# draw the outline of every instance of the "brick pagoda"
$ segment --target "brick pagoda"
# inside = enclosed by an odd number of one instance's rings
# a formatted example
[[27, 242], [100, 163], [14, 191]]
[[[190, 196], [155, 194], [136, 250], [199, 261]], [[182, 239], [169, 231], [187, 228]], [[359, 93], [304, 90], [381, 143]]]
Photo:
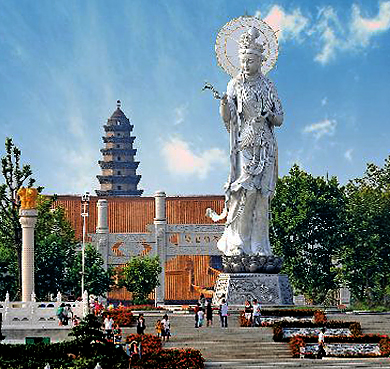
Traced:
[[96, 190], [96, 194], [103, 197], [116, 196], [141, 196], [143, 190], [136, 189], [142, 176], [136, 174], [136, 170], [140, 162], [134, 160], [137, 150], [132, 147], [136, 136], [130, 136], [134, 126], [130, 124], [129, 120], [120, 108], [122, 103], [118, 99], [117, 104], [117, 108], [104, 126], [105, 134], [103, 140], [105, 147], [100, 150], [103, 156], [103, 160], [98, 161], [102, 171], [102, 175], [97, 175], [100, 185], [100, 190]]

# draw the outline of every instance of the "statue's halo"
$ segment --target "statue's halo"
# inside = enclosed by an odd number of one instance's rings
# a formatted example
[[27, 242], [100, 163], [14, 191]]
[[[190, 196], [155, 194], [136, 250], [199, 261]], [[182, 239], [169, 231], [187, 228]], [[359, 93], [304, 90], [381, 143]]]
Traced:
[[240, 72], [239, 53], [239, 44], [240, 36], [254, 26], [260, 33], [259, 40], [264, 46], [264, 61], [261, 68], [263, 75], [267, 73], [275, 66], [278, 56], [278, 41], [274, 30], [265, 22], [258, 18], [250, 16], [243, 16], [238, 18], [233, 19], [224, 25], [218, 33], [216, 40], [215, 49], [218, 63], [224, 71], [228, 73], [231, 77], [235, 77]]

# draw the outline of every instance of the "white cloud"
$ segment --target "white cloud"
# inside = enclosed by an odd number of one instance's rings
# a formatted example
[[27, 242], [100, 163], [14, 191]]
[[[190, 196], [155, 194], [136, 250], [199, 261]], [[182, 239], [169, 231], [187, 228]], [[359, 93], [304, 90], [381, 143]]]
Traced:
[[[310, 42], [310, 46], [316, 49], [314, 60], [319, 63], [325, 65], [336, 58], [339, 53], [344, 52], [357, 51], [369, 46], [373, 37], [390, 30], [390, 1], [384, 1], [379, 3], [379, 9], [377, 14], [371, 18], [362, 16], [362, 10], [358, 5], [354, 4], [346, 14], [340, 17], [332, 6], [323, 7], [318, 9], [318, 13], [315, 15], [304, 16], [298, 7], [287, 12], [283, 7], [275, 4], [263, 18], [277, 33], [279, 41], [284, 42], [291, 40], [302, 42], [304, 40]], [[261, 17], [260, 11], [256, 11], [256, 16]]]
[[168, 169], [172, 174], [187, 175], [195, 175], [199, 178], [202, 179], [206, 178], [209, 172], [217, 165], [228, 165], [227, 155], [223, 150], [216, 148], [211, 148], [198, 155], [194, 153], [190, 147], [189, 143], [179, 138], [171, 138], [169, 141], [165, 142], [162, 148], [162, 153], [168, 167]]
[[335, 120], [329, 120], [327, 119], [322, 121], [308, 125], [304, 127], [303, 132], [305, 134], [313, 134], [315, 138], [315, 139], [319, 139], [325, 135], [332, 136], [335, 134], [337, 123]]
[[390, 1], [380, 3], [379, 7], [379, 11], [377, 16], [372, 18], [365, 18], [361, 16], [361, 10], [357, 5], [353, 5], [352, 10], [352, 18], [350, 26], [351, 36], [352, 36], [351, 41], [352, 46], [359, 46], [364, 47], [368, 45], [371, 38], [375, 35], [385, 31], [389, 30], [390, 26]]
[[329, 98], [325, 97], [321, 100], [321, 105], [323, 106], [327, 105], [328, 101], [328, 99]]
[[315, 60], [324, 65], [335, 59], [338, 52], [354, 51], [369, 46], [370, 40], [373, 36], [389, 30], [390, 26], [390, 1], [380, 3], [378, 15], [372, 18], [362, 18], [361, 11], [358, 5], [353, 5], [349, 22], [342, 23], [335, 11], [332, 7], [328, 7], [320, 9], [318, 17], [318, 22], [312, 27], [311, 35], [320, 39], [322, 44], [320, 52], [315, 56]]
[[[270, 10], [266, 16], [264, 17], [264, 21], [270, 25], [277, 34], [279, 41], [285, 41], [289, 39], [294, 39], [301, 40], [301, 36], [305, 29], [307, 28], [309, 21], [305, 16], [303, 16], [299, 8], [295, 9], [290, 13], [288, 13], [281, 7], [275, 4]], [[257, 17], [261, 18], [261, 13], [258, 11], [256, 14]]]
[[353, 159], [352, 154], [354, 150], [353, 149], [349, 149], [344, 153], [344, 157], [347, 161], [352, 162]]
[[177, 125], [178, 125], [184, 122], [186, 116], [188, 111], [188, 103], [181, 105], [180, 106], [175, 108], [174, 111], [175, 118], [174, 119], [174, 124]]

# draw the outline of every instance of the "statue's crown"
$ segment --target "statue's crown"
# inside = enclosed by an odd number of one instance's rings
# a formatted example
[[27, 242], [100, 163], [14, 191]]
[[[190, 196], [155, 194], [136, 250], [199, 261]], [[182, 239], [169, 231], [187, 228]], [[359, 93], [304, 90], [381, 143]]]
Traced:
[[248, 30], [248, 31], [241, 35], [239, 43], [239, 51], [241, 54], [250, 53], [256, 54], [264, 57], [263, 52], [264, 54], [264, 48], [263, 44], [257, 41], [258, 38], [260, 34], [257, 28], [253, 27]]

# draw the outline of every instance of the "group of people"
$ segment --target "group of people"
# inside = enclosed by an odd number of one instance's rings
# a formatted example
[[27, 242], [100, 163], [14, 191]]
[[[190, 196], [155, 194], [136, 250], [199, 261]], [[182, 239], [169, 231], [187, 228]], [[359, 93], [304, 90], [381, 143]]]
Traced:
[[261, 326], [261, 306], [257, 299], [252, 299], [252, 303], [248, 300], [245, 301], [244, 314], [246, 319], [250, 324], [252, 326]]
[[155, 327], [156, 332], [157, 336], [162, 338], [163, 341], [169, 341], [170, 335], [171, 337], [170, 323], [169, 318], [167, 314], [165, 314], [162, 320], [157, 320]]
[[58, 322], [59, 326], [68, 326], [70, 321], [73, 327], [74, 326], [78, 325], [80, 320], [79, 319], [76, 315], [74, 315], [70, 304], [61, 303], [57, 309], [56, 316], [57, 314]]
[[[202, 293], [194, 309], [195, 319], [195, 328], [201, 328], [206, 320], [206, 327], [211, 327], [213, 324], [213, 309], [211, 299], [206, 299], [203, 293]], [[221, 325], [223, 327], [228, 327], [227, 317], [228, 319], [228, 305], [225, 299], [222, 299], [219, 308], [219, 313]]]
[[196, 305], [194, 309], [195, 317], [195, 328], [199, 328], [203, 326], [206, 319], [207, 323], [207, 327], [212, 326], [213, 321], [212, 308], [211, 300], [205, 298], [204, 294], [201, 294], [199, 300]]
[[116, 343], [120, 343], [122, 339], [122, 330], [119, 325], [120, 324], [115, 324], [115, 323], [112, 317], [108, 314], [107, 314], [104, 319], [103, 323], [104, 329], [104, 333], [107, 340]]

